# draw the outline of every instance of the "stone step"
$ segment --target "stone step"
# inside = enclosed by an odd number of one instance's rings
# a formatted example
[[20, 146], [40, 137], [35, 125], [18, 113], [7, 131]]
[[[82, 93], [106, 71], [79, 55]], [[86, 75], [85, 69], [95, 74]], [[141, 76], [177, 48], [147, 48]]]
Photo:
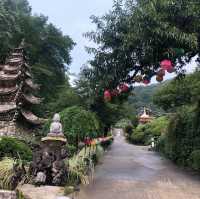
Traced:
[[17, 199], [16, 193], [13, 191], [0, 190], [0, 199]]
[[37, 187], [33, 185], [27, 184], [17, 188], [22, 193], [25, 198], [30, 199], [71, 199], [69, 198], [64, 196], [64, 189], [63, 187], [51, 186], [43, 186]]

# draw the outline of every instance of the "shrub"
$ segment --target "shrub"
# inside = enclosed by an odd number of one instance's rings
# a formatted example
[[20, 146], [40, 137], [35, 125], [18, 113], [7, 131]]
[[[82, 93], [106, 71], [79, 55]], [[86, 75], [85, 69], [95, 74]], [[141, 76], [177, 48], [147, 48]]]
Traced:
[[16, 139], [16, 138], [15, 138], [4, 137], [0, 138], [0, 158], [5, 157], [10, 157], [14, 158], [19, 159], [19, 158], [25, 161], [31, 161], [32, 159], [32, 152], [28, 145], [21, 141]]
[[165, 133], [166, 130], [168, 126], [169, 122], [168, 118], [164, 116], [162, 117], [157, 118], [149, 123], [146, 124], [145, 127], [146, 134], [149, 134], [153, 136], [159, 136], [164, 133]]
[[73, 145], [68, 145], [66, 146], [67, 148], [68, 156], [71, 157], [76, 153], [77, 149], [78, 148]]
[[130, 137], [130, 141], [135, 144], [145, 144], [145, 135], [144, 131], [141, 130], [142, 126], [141, 128], [142, 125], [139, 126], [141, 127], [139, 127], [135, 129]]
[[69, 108], [68, 108], [61, 112], [61, 118], [63, 126], [63, 130], [67, 138], [69, 143], [72, 144], [76, 143], [77, 139], [79, 140], [77, 141], [83, 141], [86, 136], [89, 136], [90, 138], [94, 138], [98, 136], [100, 129], [100, 125], [98, 120], [95, 114], [89, 111], [84, 110], [82, 107], [74, 106]]
[[[80, 141], [83, 141], [86, 136], [89, 136], [90, 138], [94, 138], [98, 136], [100, 131], [100, 124], [95, 114], [82, 108], [83, 107], [76, 106], [72, 106], [74, 107], [67, 108], [60, 113], [61, 117], [61, 121], [63, 125], [63, 132], [67, 138], [69, 144], [77, 146]], [[45, 135], [49, 132], [49, 128], [51, 121], [48, 121], [45, 125], [43, 131]]]
[[185, 166], [189, 165], [188, 164], [188, 159], [193, 150], [195, 150], [194, 142], [195, 138], [195, 134], [196, 128], [195, 130], [193, 125], [194, 117], [194, 113], [193, 108], [189, 107], [182, 107], [181, 109], [177, 111], [177, 113], [172, 116], [168, 127], [166, 135], [165, 154], [172, 160], [180, 165]]
[[166, 134], [165, 136], [164, 134], [160, 136], [157, 141], [156, 147], [156, 151], [160, 152], [164, 154], [167, 152], [165, 152], [166, 140]]
[[142, 125], [138, 125], [133, 131], [133, 132], [129, 138], [129, 139], [132, 143], [137, 144], [149, 145], [151, 142], [151, 138], [154, 137], [158, 137], [165, 133], [166, 130], [169, 122], [169, 119], [166, 117], [160, 117], [154, 120], [149, 123]]
[[116, 128], [120, 128], [124, 129], [128, 126], [132, 126], [132, 124], [130, 120], [128, 119], [122, 119], [116, 123], [115, 126]]
[[131, 134], [133, 130], [133, 126], [131, 125], [129, 125], [125, 127], [125, 133], [129, 135], [131, 135]]
[[20, 160], [15, 160], [11, 158], [5, 157], [0, 161], [0, 189], [10, 190], [14, 190], [18, 185], [20, 182], [24, 182], [27, 180], [26, 171], [23, 162]]
[[190, 164], [192, 168], [196, 170], [200, 170], [200, 150], [196, 150], [192, 152], [190, 156]]
[[103, 152], [103, 148], [99, 145], [95, 146], [97, 147], [88, 147], [83, 149], [66, 163], [69, 163], [69, 170], [68, 185], [75, 185], [80, 183], [85, 184], [89, 184], [90, 180], [92, 180], [91, 177], [93, 177], [95, 162], [102, 156]]

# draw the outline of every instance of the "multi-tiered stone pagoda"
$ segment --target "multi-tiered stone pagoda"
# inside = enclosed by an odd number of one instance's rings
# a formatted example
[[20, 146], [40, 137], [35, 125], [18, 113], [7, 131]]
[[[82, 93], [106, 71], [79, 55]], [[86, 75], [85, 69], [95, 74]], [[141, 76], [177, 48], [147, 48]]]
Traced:
[[17, 125], [19, 121], [25, 121], [32, 124], [37, 125], [41, 124], [42, 120], [33, 114], [30, 110], [33, 105], [41, 103], [41, 99], [36, 97], [33, 95], [39, 87], [33, 83], [30, 67], [27, 63], [26, 57], [24, 53], [24, 46], [22, 43], [17, 49], [16, 47], [6, 60], [5, 65], [0, 65], [0, 136], [11, 136], [16, 134], [17, 129]]

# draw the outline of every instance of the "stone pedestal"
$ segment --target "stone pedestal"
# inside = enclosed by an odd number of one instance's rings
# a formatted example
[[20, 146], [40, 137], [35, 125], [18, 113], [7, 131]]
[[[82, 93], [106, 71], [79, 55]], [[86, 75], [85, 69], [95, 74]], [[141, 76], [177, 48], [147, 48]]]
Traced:
[[63, 136], [62, 137], [58, 136], [48, 136], [44, 138], [43, 137], [41, 144], [41, 150], [35, 152], [34, 154], [33, 161], [31, 169], [31, 173], [35, 176], [34, 180], [36, 185], [54, 185], [58, 186], [65, 185], [66, 181], [67, 181], [68, 171], [68, 165], [64, 164], [67, 157], [67, 152], [65, 148], [65, 146], [67, 142], [66, 138]]
[[43, 138], [42, 139], [42, 146], [41, 144], [43, 152], [44, 153], [46, 153], [54, 155], [54, 158], [58, 160], [66, 158], [67, 157], [62, 157], [66, 155], [64, 154], [63, 153], [63, 146], [65, 146], [67, 142], [67, 139], [64, 137], [58, 137], [56, 136], [52, 137], [48, 136]]

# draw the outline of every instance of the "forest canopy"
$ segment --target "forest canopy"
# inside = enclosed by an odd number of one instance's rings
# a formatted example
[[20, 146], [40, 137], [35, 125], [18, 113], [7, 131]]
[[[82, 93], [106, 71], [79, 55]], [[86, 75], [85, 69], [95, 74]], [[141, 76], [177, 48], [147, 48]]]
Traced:
[[57, 27], [52, 24], [48, 22], [48, 17], [41, 15], [32, 15], [30, 6], [27, 0], [1, 0], [0, 3], [0, 41], [1, 45], [0, 54], [0, 63], [4, 63], [6, 57], [11, 50], [15, 47], [19, 46], [20, 42], [24, 39], [26, 44], [25, 44], [27, 55], [29, 59], [29, 63], [32, 67], [32, 72], [33, 70], [35, 80], [41, 87], [40, 94], [43, 99], [44, 97], [44, 104], [38, 110], [38, 112], [46, 111], [48, 106], [47, 104], [54, 101], [60, 91], [60, 86], [65, 87], [70, 87], [67, 76], [68, 66], [72, 60], [70, 53], [73, 48], [75, 44], [72, 39], [68, 36], [63, 34]]

